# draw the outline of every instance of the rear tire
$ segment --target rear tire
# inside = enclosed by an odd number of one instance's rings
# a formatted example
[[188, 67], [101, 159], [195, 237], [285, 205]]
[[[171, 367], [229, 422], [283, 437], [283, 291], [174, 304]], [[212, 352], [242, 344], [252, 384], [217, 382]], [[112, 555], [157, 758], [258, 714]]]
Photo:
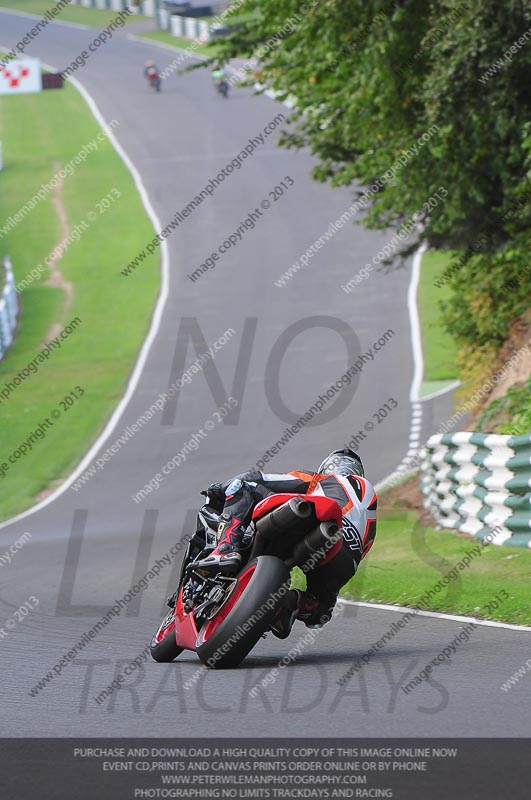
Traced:
[[175, 610], [168, 613], [161, 624], [157, 632], [152, 639], [150, 645], [150, 650], [152, 658], [157, 662], [162, 663], [170, 663], [179, 655], [183, 652], [184, 648], [179, 647], [176, 643], [174, 622], [175, 618]]
[[[235, 667], [239, 665], [269, 628], [281, 602], [290, 587], [290, 571], [281, 559], [271, 556], [260, 556], [247, 564], [241, 571], [238, 578], [248, 582], [233, 606], [221, 622], [216, 618], [205, 624], [199, 634], [196, 647], [197, 655], [204, 665], [214, 669]], [[259, 618], [249, 627], [249, 622], [255, 615]], [[224, 614], [221, 608], [220, 615]], [[250, 569], [252, 573], [249, 579]]]

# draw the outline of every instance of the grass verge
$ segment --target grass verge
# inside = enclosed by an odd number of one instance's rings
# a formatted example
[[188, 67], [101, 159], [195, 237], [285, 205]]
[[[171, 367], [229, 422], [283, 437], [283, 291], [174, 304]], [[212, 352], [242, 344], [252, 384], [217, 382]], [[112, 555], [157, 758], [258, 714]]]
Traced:
[[[119, 271], [154, 235], [130, 173], [105, 137], [71, 175], [66, 176], [59, 194], [71, 234], [77, 228], [79, 233], [56, 264], [55, 285], [48, 285], [51, 274], [44, 261], [64, 236], [51, 192], [10, 231], [0, 237], [0, 256], [10, 255], [18, 283], [35, 270], [36, 278], [18, 295], [23, 309], [16, 342], [0, 365], [0, 392], [24, 370], [28, 373], [0, 404], [0, 464], [9, 467], [0, 481], [0, 519], [5, 519], [30, 506], [41, 491], [70, 472], [89, 448], [124, 392], [127, 379], [147, 332], [159, 285], [159, 262], [156, 256], [146, 260], [131, 280], [124, 280]], [[0, 98], [0, 138], [3, 142], [4, 169], [0, 174], [0, 220], [6, 220], [24, 206], [58, 171], [100, 134], [100, 128], [79, 93], [68, 84], [61, 90]], [[36, 371], [27, 369], [50, 338], [51, 327], [60, 329], [77, 317], [82, 321]], [[9, 457], [55, 409], [61, 414], [23, 456], [10, 463]], [[60, 403], [80, 385], [85, 393], [71, 404]], [[72, 297], [69, 306], [61, 280], [71, 284]]]
[[[449, 531], [439, 531], [416, 523], [416, 513], [397, 510], [389, 510], [380, 515], [376, 540], [370, 554], [362, 564], [358, 574], [342, 589], [342, 595], [357, 600], [415, 607], [424, 593], [431, 589], [479, 543], [472, 537], [461, 536]], [[473, 558], [469, 566], [457, 573], [459, 577], [433, 596], [423, 609], [490, 619], [524, 625], [531, 625], [531, 609], [529, 605], [529, 576], [531, 572], [531, 551], [524, 548], [489, 546], [482, 547], [480, 555]], [[498, 610], [488, 611], [487, 606], [504, 589], [510, 596], [500, 603]]]
[[[72, 22], [98, 28], [107, 28], [120, 12], [87, 8], [80, 6], [65, 6], [54, 20], [58, 22]], [[6, 8], [10, 10], [32, 14], [43, 17], [44, 13], [54, 7], [55, 3], [51, 0], [0, 0], [0, 8]], [[152, 19], [143, 15], [134, 14], [124, 19], [125, 24], [143, 21], [153, 21]], [[28, 30], [33, 26], [28, 23]]]
[[450, 252], [429, 251], [423, 255], [418, 292], [418, 302], [423, 344], [424, 362], [424, 380], [426, 384], [426, 392], [433, 391], [448, 382], [455, 380], [458, 376], [456, 364], [457, 354], [457, 345], [442, 325], [440, 302], [450, 298], [452, 290], [449, 282], [441, 288], [434, 287], [434, 282], [444, 271], [448, 267], [455, 255]]

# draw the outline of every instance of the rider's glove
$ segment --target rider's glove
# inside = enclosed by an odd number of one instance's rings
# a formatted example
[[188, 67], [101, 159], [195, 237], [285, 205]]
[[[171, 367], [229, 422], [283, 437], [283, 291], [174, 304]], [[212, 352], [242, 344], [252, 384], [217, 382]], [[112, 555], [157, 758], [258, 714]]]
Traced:
[[222, 511], [226, 498], [223, 484], [219, 483], [211, 483], [207, 489], [202, 491], [201, 494], [207, 497], [210, 505], [216, 510]]

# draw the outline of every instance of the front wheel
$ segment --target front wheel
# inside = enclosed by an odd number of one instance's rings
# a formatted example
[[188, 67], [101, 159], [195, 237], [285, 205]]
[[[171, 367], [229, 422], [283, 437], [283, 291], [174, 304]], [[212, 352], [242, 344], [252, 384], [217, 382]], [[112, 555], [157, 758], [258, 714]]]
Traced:
[[172, 661], [182, 652], [184, 648], [179, 647], [176, 642], [175, 631], [175, 610], [171, 610], [166, 616], [162, 622], [157, 632], [153, 637], [150, 644], [150, 650], [152, 658], [159, 663], [168, 663]]
[[236, 584], [231, 594], [216, 616], [207, 622], [200, 630], [196, 645], [196, 652], [202, 663], [211, 668], [228, 668], [237, 666], [249, 653], [264, 633], [268, 630], [282, 600], [290, 589], [290, 572], [282, 560], [272, 556], [259, 556], [244, 567], [238, 576]]

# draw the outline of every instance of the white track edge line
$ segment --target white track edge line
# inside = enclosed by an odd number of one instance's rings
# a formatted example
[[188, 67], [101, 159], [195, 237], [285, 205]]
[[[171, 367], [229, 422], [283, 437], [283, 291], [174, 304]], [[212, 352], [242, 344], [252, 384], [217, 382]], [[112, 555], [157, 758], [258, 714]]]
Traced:
[[349, 600], [345, 598], [339, 597], [337, 602], [361, 607], [403, 613], [413, 613], [417, 616], [422, 616], [450, 621], [469, 622], [473, 622], [478, 625], [501, 628], [510, 630], [531, 632], [531, 627], [480, 619], [472, 617], [420, 610], [407, 606], [397, 606], [393, 605]]
[[410, 392], [410, 402], [413, 403], [419, 402], [419, 391], [423, 377], [424, 367], [421, 331], [417, 300], [417, 294], [420, 275], [420, 268], [422, 257], [427, 249], [427, 245], [424, 241], [414, 254], [413, 263], [412, 274], [408, 292], [408, 307], [414, 362], [414, 374]]
[[[408, 290], [407, 304], [410, 327], [414, 366], [414, 372], [410, 390], [409, 398], [412, 408], [412, 416], [411, 427], [408, 437], [408, 452], [411, 444], [413, 426], [422, 425], [422, 407], [419, 403], [419, 391], [423, 376], [424, 367], [420, 324], [417, 303], [417, 293], [420, 274], [420, 268], [422, 257], [427, 249], [425, 241], [417, 250], [413, 259], [412, 273]], [[404, 478], [410, 474], [414, 474], [417, 470], [410, 470], [402, 471], [399, 464], [397, 468], [375, 485], [375, 489], [379, 491], [398, 477]], [[414, 438], [419, 439], [418, 435]]]
[[447, 386], [434, 392], [419, 398], [419, 402], [426, 402], [448, 393], [454, 390], [462, 385], [460, 380], [456, 380]]
[[[1, 530], [34, 514], [59, 498], [83, 472], [115, 429], [132, 397], [138, 385], [149, 352], [160, 327], [162, 315], [169, 293], [170, 261], [168, 244], [165, 239], [161, 245], [161, 283], [158, 299], [152, 314], [150, 327], [127, 383], [125, 393], [99, 436], [74, 471], [51, 495], [25, 511], [0, 524]], [[139, 172], [116, 138], [113, 131], [108, 131], [107, 137], [131, 174], [145, 209], [156, 231], [161, 230], [162, 226], [152, 205]], [[85, 100], [96, 120], [102, 128], [108, 126], [95, 101], [82, 84], [76, 78], [69, 78], [69, 82], [73, 84]], [[57, 68], [41, 62], [45, 68], [53, 71]]]

